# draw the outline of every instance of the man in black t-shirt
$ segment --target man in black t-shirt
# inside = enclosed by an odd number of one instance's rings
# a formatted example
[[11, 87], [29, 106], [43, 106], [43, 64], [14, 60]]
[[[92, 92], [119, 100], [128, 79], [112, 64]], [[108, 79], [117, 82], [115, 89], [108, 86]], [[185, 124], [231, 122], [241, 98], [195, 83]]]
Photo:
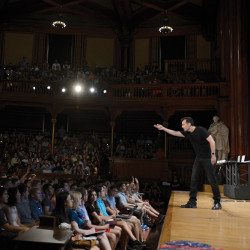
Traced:
[[162, 130], [169, 134], [179, 137], [184, 137], [188, 138], [192, 145], [196, 154], [196, 156], [192, 171], [190, 193], [190, 198], [186, 205], [181, 205], [182, 208], [197, 208], [197, 201], [198, 183], [201, 171], [203, 169], [205, 170], [208, 180], [212, 188], [213, 193], [214, 205], [211, 209], [216, 210], [221, 209], [220, 198], [221, 198], [219, 189], [216, 178], [215, 169], [216, 160], [215, 151], [215, 143], [211, 135], [206, 129], [202, 127], [194, 126], [194, 120], [190, 117], [185, 117], [181, 119], [182, 123], [182, 127], [184, 131], [177, 131], [171, 130], [159, 124], [154, 125], [158, 130]]

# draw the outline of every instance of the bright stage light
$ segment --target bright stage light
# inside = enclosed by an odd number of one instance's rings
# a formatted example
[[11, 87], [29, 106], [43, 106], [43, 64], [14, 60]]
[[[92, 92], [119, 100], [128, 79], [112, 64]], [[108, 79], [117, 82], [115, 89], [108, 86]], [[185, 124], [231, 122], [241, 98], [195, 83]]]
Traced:
[[65, 88], [61, 88], [63, 89], [61, 90], [63, 93], [67, 91], [66, 90]]
[[74, 89], [76, 90], [74, 91], [78, 93], [82, 92], [82, 86], [80, 85], [76, 85]]
[[92, 93], [94, 93], [96, 91], [94, 87], [92, 87], [88, 90]]

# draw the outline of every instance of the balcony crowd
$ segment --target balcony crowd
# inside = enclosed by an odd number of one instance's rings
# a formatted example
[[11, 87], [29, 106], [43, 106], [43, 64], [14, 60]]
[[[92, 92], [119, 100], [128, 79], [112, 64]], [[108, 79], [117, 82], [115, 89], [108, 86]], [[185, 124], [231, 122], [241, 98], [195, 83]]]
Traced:
[[113, 67], [101, 67], [96, 64], [92, 69], [87, 65], [81, 68], [77, 67], [72, 67], [66, 60], [64, 63], [60, 63], [56, 59], [51, 66], [46, 60], [40, 68], [35, 62], [32, 66], [26, 62], [26, 57], [23, 57], [22, 61], [17, 65], [5, 65], [0, 68], [0, 79], [10, 81], [30, 81], [40, 83], [44, 82], [48, 83], [59, 83], [63, 84], [74, 81], [83, 81], [91, 85], [102, 84], [152, 84], [163, 83], [167, 84], [178, 83], [193, 83], [216, 82], [219, 80], [217, 76], [213, 74], [200, 74], [192, 69], [186, 69], [185, 71], [179, 72], [176, 68], [172, 68], [169, 73], [162, 73], [157, 64], [151, 66], [145, 65], [144, 69], [137, 68], [135, 71], [129, 70], [125, 71], [121, 71]]

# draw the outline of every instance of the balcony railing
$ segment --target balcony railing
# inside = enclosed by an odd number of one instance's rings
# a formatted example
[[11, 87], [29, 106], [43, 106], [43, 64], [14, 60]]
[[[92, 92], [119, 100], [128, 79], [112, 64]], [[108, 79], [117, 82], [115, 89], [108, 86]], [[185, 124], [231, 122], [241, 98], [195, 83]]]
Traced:
[[[182, 84], [139, 84], [110, 85], [105, 88], [108, 93], [103, 93], [104, 87], [97, 89], [97, 92], [92, 95], [94, 97], [128, 99], [153, 99], [176, 98], [190, 98], [213, 97], [220, 97], [220, 87], [221, 83], [184, 83]], [[68, 86], [66, 92], [62, 94], [62, 85], [55, 83], [48, 89], [46, 83], [24, 82], [16, 82], [4, 81], [0, 83], [0, 93], [2, 93], [6, 96], [14, 96], [22, 94], [28, 95], [53, 96], [58, 96], [56, 97], [65, 96], [69, 97], [76, 95], [72, 90], [72, 86]]]
[[109, 89], [111, 91], [109, 95], [114, 98], [136, 99], [141, 98], [141, 99], [150, 98], [178, 98], [209, 97], [218, 97], [220, 94], [220, 83], [194, 83], [190, 84], [184, 83], [186, 84], [164, 84], [148, 85], [150, 84], [144, 85], [125, 85], [113, 86]]
[[219, 73], [219, 62], [215, 60], [205, 59], [180, 59], [176, 60], [165, 60], [165, 73], [172, 73], [176, 72], [181, 73], [189, 73], [187, 72], [193, 73], [191, 72], [200, 73], [204, 73], [208, 72], [210, 73], [214, 72], [215, 73]]

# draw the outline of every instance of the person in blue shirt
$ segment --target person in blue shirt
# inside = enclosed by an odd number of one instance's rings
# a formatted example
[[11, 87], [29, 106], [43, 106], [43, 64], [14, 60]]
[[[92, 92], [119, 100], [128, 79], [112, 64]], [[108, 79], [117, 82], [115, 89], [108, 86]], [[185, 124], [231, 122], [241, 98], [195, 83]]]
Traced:
[[[88, 201], [86, 204], [86, 208], [88, 212], [90, 218], [93, 224], [95, 224], [99, 226], [104, 226], [110, 225], [105, 223], [105, 220], [110, 219], [101, 213], [99, 208], [97, 205], [97, 194], [95, 190], [90, 190], [89, 192]], [[113, 250], [116, 246], [119, 240], [121, 235], [121, 231], [120, 228], [111, 228], [108, 226], [107, 237], [108, 235], [108, 237]]]
[[[135, 246], [141, 247], [146, 246], [145, 243], [139, 241], [139, 234], [137, 239], [131, 231], [131, 229], [125, 221], [118, 219], [116, 219], [116, 225], [122, 229], [122, 233], [123, 232], [130, 238], [132, 247], [137, 247]], [[97, 195], [97, 206], [99, 207], [100, 211], [104, 216], [105, 219], [111, 219], [115, 218], [115, 215], [110, 216], [107, 211], [106, 207], [103, 200], [106, 196], [104, 186], [100, 186], [95, 188]], [[127, 243], [126, 242], [122, 241], [120, 246], [124, 246], [122, 245]]]
[[[81, 202], [82, 195], [80, 192], [76, 191], [70, 191], [70, 196], [72, 200], [72, 206], [67, 209], [67, 211], [69, 218], [70, 219], [72, 228], [75, 232], [80, 233], [86, 234], [93, 233], [95, 232], [95, 228], [93, 227], [88, 228], [90, 229], [83, 229], [82, 226], [83, 220], [78, 217], [77, 212], [77, 208], [80, 206]], [[101, 249], [111, 249], [111, 246], [107, 237], [106, 233], [104, 233], [97, 236], [97, 245], [99, 245]]]
[[44, 215], [41, 203], [40, 204], [41, 196], [41, 190], [37, 188], [32, 188], [30, 191], [30, 198], [29, 203], [31, 211], [32, 216], [35, 221], [39, 221], [40, 220], [39, 217], [40, 215]]
[[[71, 224], [73, 231], [83, 234], [83, 235], [95, 232], [94, 228], [88, 229], [86, 230], [81, 228], [81, 222], [78, 218], [75, 211], [78, 206], [79, 202], [79, 197], [81, 197], [81, 194], [76, 194], [72, 193], [70, 196], [69, 192], [61, 192], [57, 194], [56, 199], [56, 205], [54, 210], [53, 211], [52, 216], [55, 216], [57, 225], [58, 226], [62, 223], [66, 223]], [[111, 247], [105, 233], [98, 235], [96, 245], [105, 250], [111, 250]]]

